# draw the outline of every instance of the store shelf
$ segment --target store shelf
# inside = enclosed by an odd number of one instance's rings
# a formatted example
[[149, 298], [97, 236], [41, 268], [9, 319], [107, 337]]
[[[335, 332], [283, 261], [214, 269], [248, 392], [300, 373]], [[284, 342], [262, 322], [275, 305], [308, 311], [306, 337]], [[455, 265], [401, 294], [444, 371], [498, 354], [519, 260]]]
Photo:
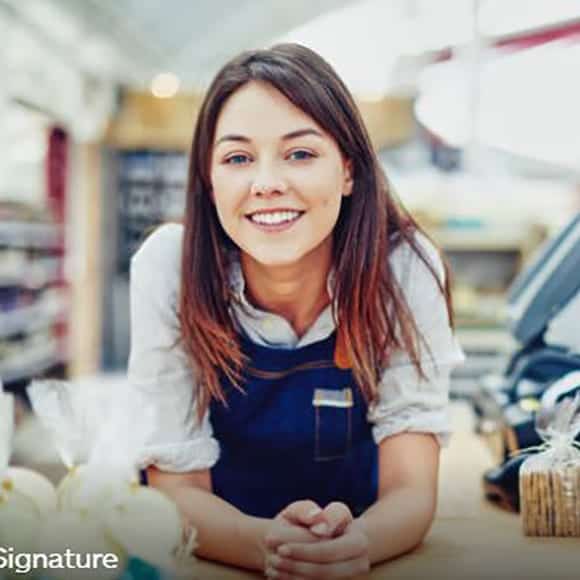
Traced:
[[428, 229], [434, 240], [446, 251], [459, 252], [488, 252], [492, 253], [515, 252], [525, 257], [537, 247], [544, 240], [545, 232], [541, 228], [513, 223], [506, 225], [499, 223], [484, 223], [477, 226], [468, 227], [464, 226], [430, 227]]
[[149, 232], [164, 221], [179, 219], [183, 214], [185, 206], [185, 195], [188, 159], [184, 152], [176, 151], [172, 152], [155, 150], [117, 151], [115, 162], [117, 169], [118, 212], [119, 228], [118, 268], [122, 274], [127, 275], [130, 259]]
[[54, 339], [27, 349], [22, 352], [0, 360], [0, 378], [4, 384], [28, 378], [32, 378], [37, 375], [61, 362], [62, 362], [57, 340]]
[[8, 257], [3, 256], [0, 252], [0, 287], [7, 287], [20, 286], [31, 289], [39, 289], [51, 284], [58, 282], [60, 278], [61, 259], [57, 257], [51, 257], [31, 259], [20, 250], [13, 249]]
[[456, 335], [463, 348], [470, 352], [483, 352], [504, 354], [513, 352], [518, 346], [518, 344], [506, 328], [471, 328], [459, 327], [456, 331]]
[[52, 220], [52, 214], [44, 207], [11, 202], [0, 202], [0, 319], [0, 379], [7, 388], [22, 388], [29, 380], [62, 363], [67, 348], [65, 343], [68, 305], [68, 294], [62, 278], [63, 266], [63, 227]]
[[59, 249], [60, 235], [59, 228], [51, 224], [42, 223], [24, 222], [7, 221], [0, 223], [0, 246], [4, 246], [22, 248], [31, 248], [44, 250]]
[[486, 228], [479, 230], [437, 230], [431, 231], [434, 238], [445, 250], [462, 251], [490, 251], [494, 252], [513, 251], [519, 251], [525, 245], [525, 240], [520, 233], [507, 231], [503, 229], [499, 230]]
[[466, 355], [466, 362], [453, 371], [451, 386], [451, 394], [458, 397], [469, 397], [477, 387], [483, 377], [493, 374], [502, 374], [513, 353], [518, 348], [518, 344], [513, 338], [509, 331], [504, 328], [497, 327], [493, 328], [471, 328], [459, 327], [456, 331], [456, 336]]
[[0, 312], [0, 338], [4, 338], [17, 333], [29, 333], [45, 327], [50, 326], [65, 319], [66, 317], [66, 302], [64, 297], [52, 293], [44, 298], [30, 305], [18, 307], [7, 312]]

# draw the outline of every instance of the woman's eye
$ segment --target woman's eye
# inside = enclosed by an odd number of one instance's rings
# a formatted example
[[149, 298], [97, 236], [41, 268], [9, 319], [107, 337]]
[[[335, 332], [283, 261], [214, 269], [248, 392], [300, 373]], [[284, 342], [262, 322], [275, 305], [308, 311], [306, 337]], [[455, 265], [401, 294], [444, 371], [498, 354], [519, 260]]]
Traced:
[[294, 160], [303, 160], [313, 158], [314, 156], [313, 154], [307, 151], [303, 150], [299, 150], [291, 153], [289, 157]]
[[248, 156], [241, 154], [237, 154], [229, 157], [225, 159], [225, 163], [228, 164], [232, 164], [237, 165], [246, 163], [249, 159]]

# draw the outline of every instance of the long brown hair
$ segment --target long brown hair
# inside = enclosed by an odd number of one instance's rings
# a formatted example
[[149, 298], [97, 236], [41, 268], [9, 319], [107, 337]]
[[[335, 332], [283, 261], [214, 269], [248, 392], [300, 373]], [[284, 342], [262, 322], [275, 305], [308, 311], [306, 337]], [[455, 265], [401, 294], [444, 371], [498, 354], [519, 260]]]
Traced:
[[183, 245], [179, 313], [181, 340], [199, 381], [198, 412], [202, 417], [212, 398], [226, 401], [219, 381], [222, 374], [241, 389], [245, 360], [239, 344], [231, 314], [233, 297], [228, 278], [229, 256], [234, 245], [223, 229], [211, 198], [210, 165], [217, 120], [224, 103], [236, 91], [248, 82], [258, 81], [270, 84], [332, 136], [345, 157], [352, 161], [354, 183], [352, 195], [343, 199], [339, 217], [333, 233], [333, 263], [335, 274], [333, 309], [339, 343], [351, 365], [354, 377], [368, 402], [376, 400], [380, 372], [389, 364], [391, 354], [397, 350], [406, 351], [420, 376], [425, 376], [419, 358], [420, 335], [412, 314], [392, 273], [388, 257], [396, 244], [407, 243], [417, 253], [430, 270], [446, 299], [452, 324], [448, 274], [443, 288], [433, 267], [414, 237], [419, 227], [396, 198], [377, 159], [358, 109], [349, 91], [328, 63], [308, 48], [294, 44], [280, 44], [269, 49], [244, 52], [225, 65], [217, 75], [209, 88], [199, 113], [191, 150]]

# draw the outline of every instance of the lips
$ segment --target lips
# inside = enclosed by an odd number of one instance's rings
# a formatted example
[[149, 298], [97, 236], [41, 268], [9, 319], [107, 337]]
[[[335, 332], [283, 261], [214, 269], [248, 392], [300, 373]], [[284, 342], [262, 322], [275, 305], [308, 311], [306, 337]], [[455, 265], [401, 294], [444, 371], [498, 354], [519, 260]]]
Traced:
[[287, 209], [282, 209], [280, 210], [276, 210], [264, 212], [254, 212], [248, 216], [252, 222], [264, 225], [277, 225], [282, 223], [295, 221], [297, 219], [305, 212]]
[[287, 229], [297, 222], [305, 212], [303, 211], [285, 208], [271, 210], [253, 212], [245, 216], [252, 224], [261, 230], [270, 232], [275, 231], [281, 231]]

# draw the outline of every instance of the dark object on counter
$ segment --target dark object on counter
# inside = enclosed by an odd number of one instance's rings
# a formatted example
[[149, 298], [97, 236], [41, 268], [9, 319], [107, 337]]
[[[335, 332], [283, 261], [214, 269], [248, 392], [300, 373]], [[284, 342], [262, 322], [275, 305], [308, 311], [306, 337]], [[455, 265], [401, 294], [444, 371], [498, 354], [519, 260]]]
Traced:
[[498, 467], [493, 468], [486, 471], [483, 476], [483, 486], [486, 498], [504, 509], [514, 512], [519, 512], [520, 508], [519, 489], [519, 473], [521, 465], [530, 454], [523, 453], [510, 459]]
[[[503, 450], [500, 465], [484, 474], [483, 481], [486, 497], [509, 511], [519, 510], [519, 468], [529, 454], [520, 452], [543, 443], [535, 428], [535, 414], [538, 409], [552, 407], [565, 397], [572, 396], [580, 389], [580, 355], [577, 341], [568, 341], [578, 325], [578, 307], [580, 299], [580, 213], [579, 211], [553, 240], [547, 242], [530, 265], [517, 278], [511, 286], [508, 298], [508, 328], [520, 345], [501, 375], [490, 375], [482, 379], [472, 398], [473, 407], [477, 418], [476, 430], [501, 433]], [[572, 333], [564, 333], [557, 344], [546, 343], [547, 330], [556, 322], [561, 329], [570, 329]]]
[[580, 278], [577, 274], [580, 270], [580, 211], [574, 218], [564, 227], [556, 237], [545, 245], [529, 267], [519, 275], [512, 285], [508, 299], [508, 315], [510, 330], [521, 345], [529, 345], [542, 339], [551, 321], [580, 293]]
[[501, 421], [505, 408], [519, 402], [523, 397], [541, 399], [543, 393], [554, 381], [575, 370], [580, 370], [580, 355], [577, 351], [577, 344], [548, 344], [545, 339], [548, 328], [556, 321], [564, 328], [576, 329], [578, 322], [575, 307], [580, 301], [580, 238], [580, 212], [578, 212], [554, 239], [547, 242], [530, 265], [516, 279], [511, 286], [508, 298], [508, 325], [511, 333], [521, 346], [512, 356], [501, 376], [484, 378], [473, 397], [474, 410], [480, 420]]
[[569, 352], [564, 347], [547, 346], [543, 345], [534, 349], [530, 347], [522, 349], [515, 354], [499, 383], [490, 385], [482, 383], [473, 395], [472, 400], [475, 413], [479, 420], [487, 419], [500, 423], [505, 423], [506, 410], [524, 400], [541, 399], [545, 391], [556, 381], [569, 373], [580, 370], [580, 354]]
[[[542, 400], [531, 398], [522, 398], [518, 403], [507, 406], [503, 411], [502, 422], [502, 434], [504, 453], [504, 460], [502, 464], [485, 472], [483, 476], [483, 485], [486, 498], [509, 511], [519, 511], [519, 470], [521, 465], [530, 454], [538, 451], [537, 447], [542, 445], [543, 441], [536, 429], [536, 410], [540, 408], [547, 409], [553, 408], [564, 399], [575, 397], [580, 390], [580, 371], [575, 371], [566, 375], [559, 380], [553, 382], [542, 395]], [[580, 442], [580, 436], [576, 439]]]

